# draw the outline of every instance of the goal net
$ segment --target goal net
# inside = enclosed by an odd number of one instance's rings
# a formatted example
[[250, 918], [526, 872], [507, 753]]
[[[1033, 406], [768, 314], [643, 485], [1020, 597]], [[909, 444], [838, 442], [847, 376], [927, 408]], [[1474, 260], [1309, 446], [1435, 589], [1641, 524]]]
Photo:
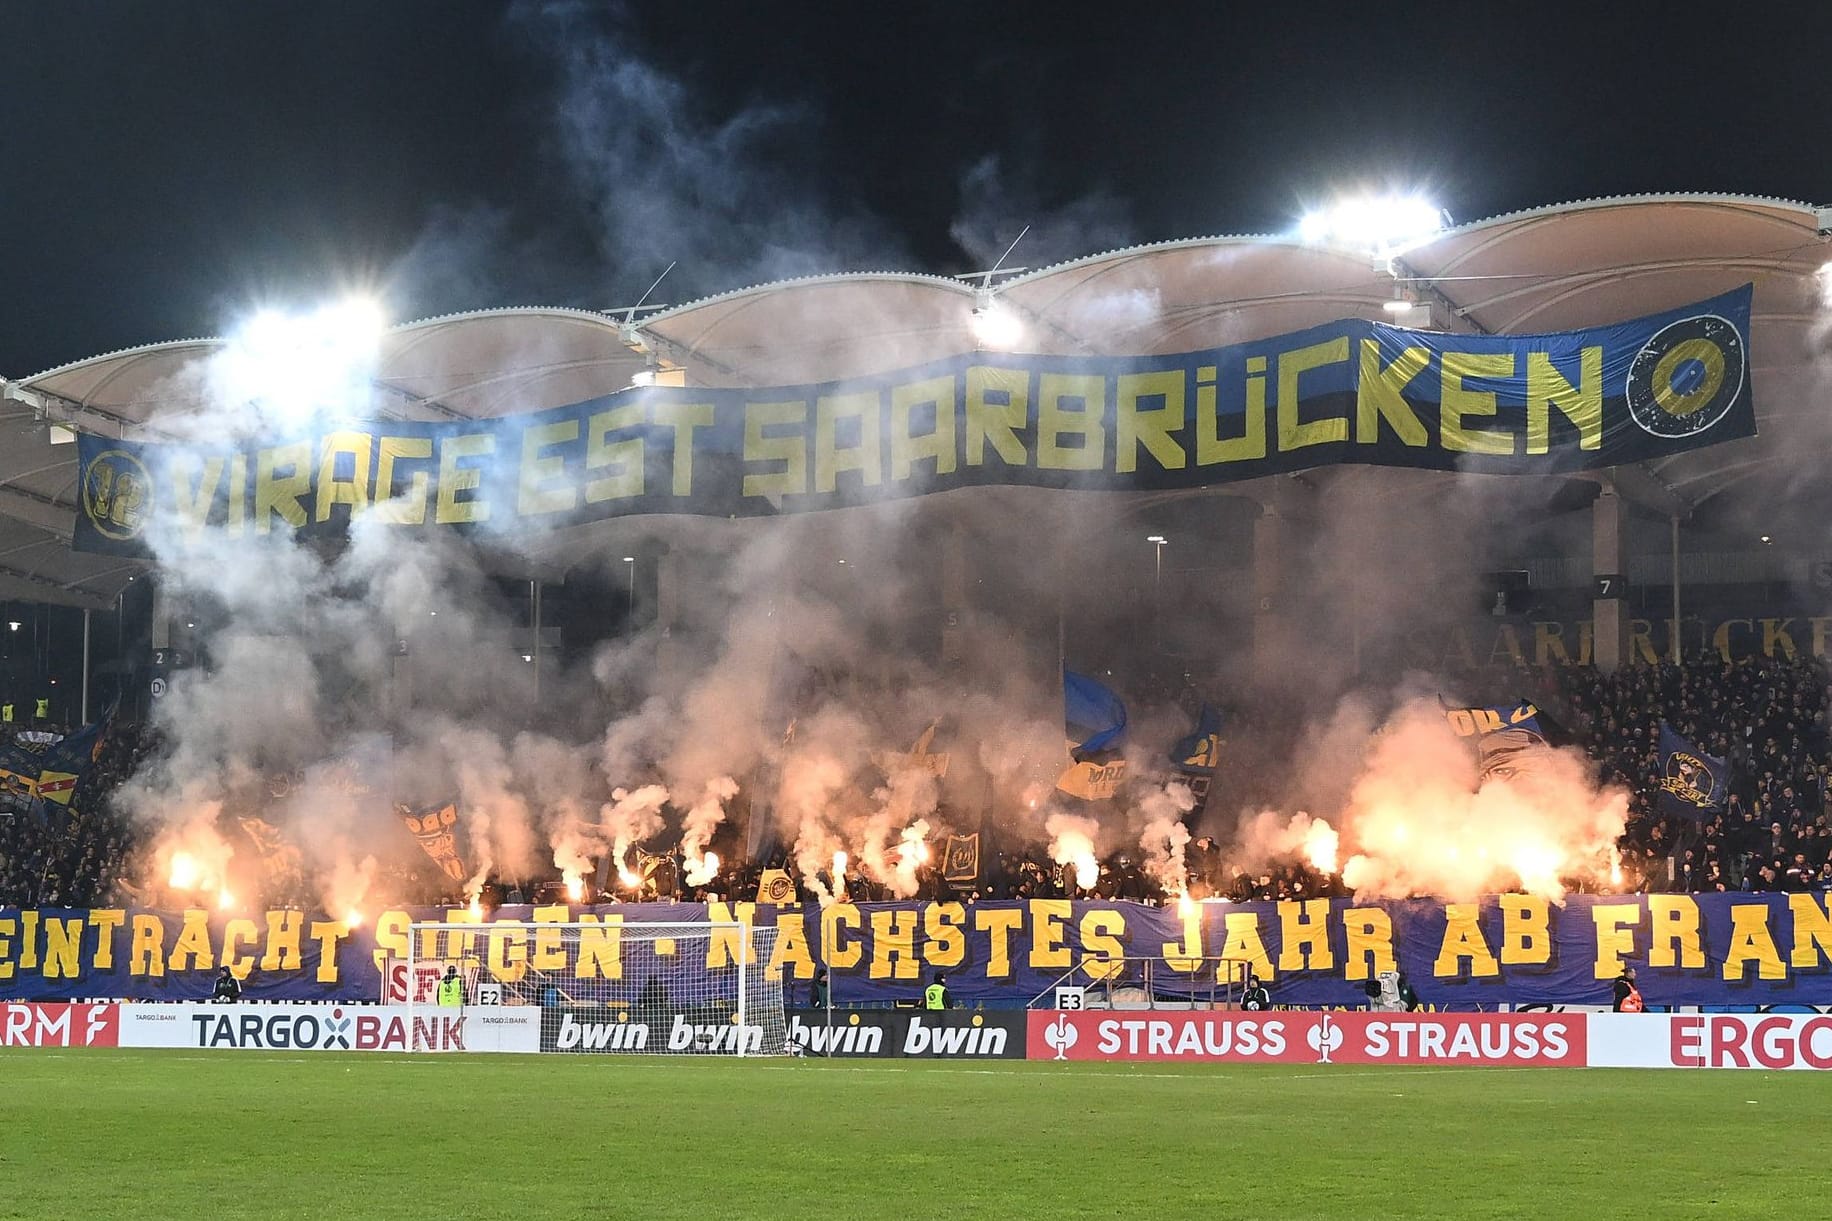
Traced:
[[[541, 1051], [613, 1054], [706, 1054], [744, 1056], [784, 1054], [789, 1043], [782, 982], [765, 976], [778, 934], [776, 927], [751, 928], [737, 922], [528, 923], [503, 921], [483, 924], [428, 922], [411, 924], [405, 974], [410, 981], [435, 981], [456, 967], [465, 1006], [516, 1005], [541, 1008]], [[410, 1009], [428, 1010], [437, 1004], [437, 989], [412, 986], [405, 1000]]]

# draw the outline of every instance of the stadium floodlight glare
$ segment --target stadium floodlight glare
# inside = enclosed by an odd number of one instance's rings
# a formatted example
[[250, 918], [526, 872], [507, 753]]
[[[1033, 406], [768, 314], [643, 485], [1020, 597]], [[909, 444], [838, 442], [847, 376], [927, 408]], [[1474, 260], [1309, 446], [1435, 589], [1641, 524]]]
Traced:
[[1161, 545], [1165, 544], [1168, 540], [1165, 536], [1154, 534], [1147, 537], [1146, 542]]
[[639, 388], [653, 387], [657, 380], [657, 371], [652, 368], [646, 368], [635, 373], [632, 378], [632, 386]]
[[982, 348], [1000, 351], [1014, 350], [1023, 339], [1024, 329], [1022, 322], [1015, 314], [987, 296], [972, 311], [972, 328], [976, 341]]
[[1307, 243], [1344, 245], [1382, 255], [1446, 228], [1450, 217], [1442, 208], [1419, 195], [1388, 194], [1344, 198], [1329, 206], [1311, 211], [1301, 218], [1298, 229], [1299, 237]]
[[352, 298], [305, 312], [291, 313], [270, 309], [259, 311], [232, 335], [212, 368], [220, 390], [230, 402], [252, 404], [283, 422], [298, 423], [324, 411], [360, 413], [367, 407], [386, 319], [378, 303], [364, 298]]
[[22, 625], [22, 621], [9, 621], [8, 626], [11, 631], [15, 633], [21, 629]]

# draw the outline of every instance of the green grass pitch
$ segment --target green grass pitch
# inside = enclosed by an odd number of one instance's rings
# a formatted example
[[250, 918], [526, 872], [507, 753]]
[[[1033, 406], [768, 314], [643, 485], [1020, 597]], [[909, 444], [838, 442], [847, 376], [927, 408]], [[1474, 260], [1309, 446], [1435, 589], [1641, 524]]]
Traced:
[[0, 1218], [278, 1217], [505, 1218], [870, 1218], [1643, 1217], [1820, 1215], [1832, 1178], [1826, 1141], [1832, 1082], [1815, 1073], [1552, 1070], [1211, 1067], [526, 1056], [97, 1051], [0, 1051]]

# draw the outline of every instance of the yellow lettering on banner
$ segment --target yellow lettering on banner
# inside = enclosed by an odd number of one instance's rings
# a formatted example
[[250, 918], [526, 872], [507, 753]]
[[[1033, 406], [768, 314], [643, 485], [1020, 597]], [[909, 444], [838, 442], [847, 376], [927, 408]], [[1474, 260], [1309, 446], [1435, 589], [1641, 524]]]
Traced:
[[14, 977], [16, 966], [12, 958], [13, 939], [17, 929], [16, 921], [11, 918], [0, 918], [0, 980], [10, 979]]
[[165, 973], [165, 958], [163, 950], [164, 926], [159, 917], [149, 914], [136, 914], [132, 917], [129, 959], [129, 974], [136, 976], [162, 977]]
[[586, 427], [587, 442], [584, 469], [587, 474], [610, 467], [613, 473], [586, 481], [583, 500], [593, 504], [609, 500], [637, 498], [644, 494], [646, 484], [644, 441], [640, 435], [609, 442], [606, 434], [639, 425], [644, 417], [641, 403], [592, 414], [588, 419]]
[[[1103, 422], [1107, 406], [1107, 382], [1104, 375], [1045, 373], [1040, 376], [1037, 434], [1037, 465], [1042, 470], [1102, 470], [1105, 462], [1106, 430]], [[1066, 446], [1061, 441], [1068, 436], [1081, 438], [1080, 446]], [[1080, 401], [1080, 408], [1064, 407], [1064, 400]]]
[[673, 433], [671, 456], [671, 491], [674, 496], [685, 497], [692, 495], [695, 434], [698, 430], [711, 427], [715, 419], [715, 407], [710, 403], [659, 402], [654, 405], [654, 420], [658, 425], [670, 428]]
[[1226, 961], [1218, 964], [1217, 977], [1224, 980], [1230, 978], [1238, 961], [1245, 960], [1249, 969], [1268, 982], [1277, 976], [1261, 937], [1258, 914], [1252, 912], [1230, 911], [1225, 916], [1226, 935], [1220, 957]]
[[237, 917], [229, 920], [225, 926], [220, 959], [221, 965], [228, 968], [236, 979], [245, 981], [255, 964], [255, 955], [241, 953], [242, 944], [254, 944], [260, 939], [260, 929], [254, 920]]
[[574, 971], [576, 978], [619, 980], [623, 977], [621, 962], [621, 936], [623, 917], [619, 914], [606, 915], [601, 919], [589, 914], [581, 914], [580, 922], [586, 926], [579, 929], [578, 956]]
[[1162, 958], [1171, 970], [1183, 974], [1193, 974], [1201, 969], [1204, 952], [1201, 908], [1199, 904], [1179, 917], [1181, 929], [1179, 941], [1162, 943]]
[[931, 967], [946, 969], [957, 967], [965, 960], [965, 910], [963, 905], [957, 902], [927, 904], [924, 908], [924, 961]]
[[784, 967], [794, 966], [793, 977], [799, 979], [812, 979], [816, 967], [807, 936], [804, 913], [797, 910], [785, 911], [779, 910], [776, 918], [778, 935], [770, 960], [766, 967], [765, 978], [773, 980], [781, 978]]
[[1442, 944], [1433, 968], [1434, 977], [1459, 977], [1463, 971], [1463, 962], [1469, 962], [1469, 976], [1478, 978], [1499, 975], [1499, 965], [1481, 930], [1479, 921], [1480, 905], [1473, 903], [1452, 903], [1444, 905], [1446, 928]]
[[480, 926], [475, 930], [448, 930], [420, 929], [421, 943], [415, 956], [420, 959], [454, 959], [467, 966], [478, 965], [478, 943], [483, 934], [481, 929], [484, 919], [481, 911], [475, 913], [467, 906], [443, 911], [441, 918], [445, 924]]
[[[1183, 427], [1185, 415], [1185, 373], [1181, 370], [1160, 370], [1148, 372], [1120, 374], [1118, 378], [1116, 422], [1116, 470], [1120, 473], [1134, 473], [1137, 468], [1138, 449], [1142, 444], [1163, 470], [1181, 470], [1188, 464], [1185, 450], [1171, 435]], [[1158, 398], [1162, 400], [1159, 406], [1141, 409], [1138, 401], [1143, 398]]]
[[37, 910], [24, 910], [20, 912], [21, 932], [20, 967], [26, 970], [36, 970], [39, 965], [38, 937], [40, 914]]
[[741, 925], [741, 929], [717, 928], [711, 930], [707, 946], [706, 965], [708, 970], [723, 969], [736, 961], [741, 953], [745, 965], [753, 965], [757, 960], [752, 935], [755, 907], [755, 902], [741, 902], [729, 905], [721, 901], [712, 901], [707, 906], [707, 918], [710, 922]]
[[872, 953], [868, 973], [870, 980], [917, 980], [920, 975], [920, 966], [915, 947], [915, 937], [920, 915], [915, 909], [874, 910], [870, 915]]
[[1124, 915], [1116, 910], [1090, 909], [1083, 914], [1078, 925], [1083, 954], [1081, 968], [1092, 981], [1098, 982], [1123, 972], [1125, 949], [1123, 938], [1126, 928]]
[[[311, 446], [303, 442], [284, 446], [259, 449], [257, 453], [254, 522], [256, 534], [271, 533], [271, 517], [277, 514], [292, 527], [296, 529], [305, 525], [309, 517], [302, 501], [310, 493], [311, 475]], [[291, 473], [283, 475], [276, 473], [283, 469]]]
[[482, 482], [482, 469], [477, 466], [460, 466], [461, 459], [494, 454], [496, 446], [495, 436], [488, 434], [465, 434], [443, 438], [439, 448], [439, 468], [435, 520], [437, 524], [484, 522], [490, 520], [490, 504], [480, 498], [459, 499], [459, 494], [476, 490]]
[[1524, 894], [1505, 894], [1498, 899], [1503, 922], [1500, 962], [1505, 965], [1543, 965], [1551, 962], [1552, 946], [1549, 924], [1549, 904], [1545, 896]]
[[1012, 973], [1010, 942], [1013, 935], [1021, 928], [1024, 918], [1023, 910], [980, 908], [974, 912], [974, 928], [989, 935], [990, 946], [986, 969], [987, 979], [1009, 978]]
[[205, 528], [225, 467], [225, 459], [219, 456], [203, 459], [201, 477], [194, 483], [191, 477], [193, 455], [180, 452], [173, 455], [169, 468], [180, 523], [188, 533], [195, 534]]
[[1790, 619], [1765, 618], [1760, 621], [1763, 635], [1762, 651], [1764, 656], [1772, 657], [1782, 656], [1789, 660], [1796, 659], [1798, 651], [1796, 643], [1787, 629], [1794, 621]]
[[1343, 978], [1348, 981], [1367, 980], [1377, 977], [1380, 973], [1396, 970], [1391, 915], [1382, 908], [1348, 908], [1341, 913], [1345, 935], [1346, 960]]
[[579, 504], [579, 486], [566, 476], [564, 456], [543, 453], [552, 446], [576, 442], [580, 433], [580, 422], [575, 418], [527, 427], [522, 431], [521, 460], [519, 469], [517, 511], [523, 517], [571, 510]]
[[70, 918], [49, 917], [43, 922], [46, 944], [42, 972], [45, 979], [77, 978], [81, 972], [81, 948], [86, 921], [81, 916]]
[[316, 982], [323, 984], [336, 984], [339, 979], [338, 952], [338, 941], [350, 935], [351, 929], [341, 921], [314, 921], [310, 927], [310, 937], [319, 944], [318, 964], [315, 976]]
[[1220, 419], [1217, 407], [1217, 366], [1200, 366], [1197, 370], [1196, 426], [1197, 444], [1197, 462], [1199, 466], [1263, 459], [1266, 454], [1266, 357], [1248, 357], [1242, 436], [1223, 439], [1220, 435]]
[[1026, 370], [970, 365], [966, 377], [966, 435], [964, 449], [968, 466], [984, 465], [989, 442], [1001, 462], [1010, 466], [1025, 467], [1028, 457], [1017, 433], [1027, 425], [1029, 414], [1029, 376]]
[[1513, 454], [1516, 440], [1512, 435], [1464, 427], [1465, 417], [1494, 417], [1497, 412], [1497, 400], [1494, 392], [1471, 390], [1465, 386], [1465, 378], [1508, 378], [1514, 375], [1515, 362], [1513, 353], [1484, 353], [1446, 352], [1441, 355], [1440, 442], [1444, 450], [1482, 454]]
[[564, 904], [536, 906], [532, 911], [532, 920], [537, 926], [534, 931], [530, 963], [536, 971], [560, 972], [566, 969], [566, 953], [560, 928], [541, 927], [570, 921], [570, 908]]
[[391, 909], [383, 912], [378, 916], [374, 927], [372, 960], [377, 971], [384, 970], [390, 959], [406, 960], [411, 950], [410, 926], [413, 918], [410, 913], [399, 909]]
[[1635, 953], [1635, 930], [1640, 921], [1641, 909], [1639, 903], [1608, 903], [1593, 905], [1591, 912], [1596, 932], [1596, 953], [1592, 976], [1599, 980], [1612, 980], [1622, 973], [1625, 958]]
[[248, 460], [246, 455], [235, 455], [229, 459], [230, 480], [228, 498], [228, 534], [232, 537], [239, 538], [243, 536], [247, 518], [247, 494]]
[[1650, 940], [1647, 962], [1652, 967], [1702, 968], [1705, 964], [1700, 913], [1697, 902], [1689, 896], [1674, 894], [1648, 894], [1647, 899], [1650, 922]]
[[1753, 630], [1753, 622], [1748, 619], [1729, 619], [1720, 623], [1712, 634], [1712, 645], [1726, 663], [1734, 661], [1730, 629], [1737, 624], [1747, 629]]
[[[852, 969], [858, 966], [863, 956], [863, 945], [856, 935], [861, 927], [861, 913], [856, 905], [849, 903], [833, 903], [821, 911], [821, 941], [824, 960], [831, 970]], [[847, 940], [846, 934], [853, 934], [851, 940]]]
[[[911, 477], [916, 461], [934, 460], [936, 476], [953, 473], [956, 468], [956, 379], [948, 375], [895, 386], [891, 390], [891, 480], [902, 481]], [[934, 429], [920, 436], [912, 434], [911, 427], [914, 409], [932, 404], [934, 408]]]
[[197, 971], [214, 970], [215, 962], [208, 924], [209, 913], [201, 909], [187, 909], [184, 913], [180, 932], [168, 959], [169, 969], [174, 972]]
[[1303, 901], [1280, 901], [1277, 906], [1281, 928], [1281, 950], [1278, 968], [1284, 972], [1303, 970], [1329, 970], [1334, 968], [1333, 953], [1329, 944], [1328, 925], [1330, 902], [1326, 897]]
[[1641, 661], [1650, 665], [1659, 665], [1662, 659], [1655, 649], [1651, 634], [1651, 622], [1644, 619], [1631, 619], [1629, 646], [1631, 665], [1637, 655]]
[[[876, 391], [818, 396], [816, 408], [815, 451], [815, 492], [836, 491], [839, 472], [851, 470], [860, 472], [865, 486], [874, 487], [882, 483], [880, 398]], [[857, 444], [844, 446], [838, 444], [838, 424], [844, 418], [858, 421], [859, 437]]]
[[1815, 616], [1808, 619], [1811, 629], [1811, 650], [1813, 656], [1823, 658], [1828, 656], [1828, 628], [1832, 626], [1832, 616]]
[[1600, 449], [1603, 433], [1602, 388], [1602, 347], [1586, 346], [1580, 350], [1578, 387], [1574, 387], [1553, 364], [1548, 352], [1527, 353], [1527, 454], [1546, 454], [1550, 445], [1550, 409], [1555, 408], [1578, 429], [1580, 450], [1592, 451]]
[[1729, 908], [1732, 921], [1731, 935], [1722, 970], [1722, 978], [1726, 980], [1743, 980], [1752, 961], [1757, 966], [1759, 979], [1779, 980], [1787, 978], [1787, 971], [1774, 942], [1769, 924], [1769, 909], [1763, 904], [1736, 904]]
[[1072, 965], [1071, 955], [1065, 941], [1068, 923], [1072, 916], [1072, 904], [1069, 900], [1051, 899], [1035, 899], [1028, 903], [1032, 930], [1030, 951], [1028, 961], [1032, 970], [1057, 971], [1065, 970]]
[[1564, 625], [1554, 621], [1537, 621], [1533, 624], [1535, 633], [1535, 665], [1544, 666], [1553, 661], [1569, 665], [1570, 655], [1563, 641]]
[[1822, 956], [1832, 962], [1832, 910], [1810, 893], [1789, 894], [1789, 905], [1792, 917], [1793, 939], [1790, 955], [1790, 965], [1797, 969], [1815, 969], [1821, 965]]
[[791, 433], [766, 433], [765, 429], [805, 425], [807, 404], [800, 400], [775, 402], [746, 402], [743, 459], [747, 465], [759, 462], [779, 462], [783, 467], [777, 471], [744, 475], [742, 489], [745, 497], [777, 497], [808, 492], [806, 437], [799, 431]]
[[525, 935], [520, 928], [493, 926], [487, 929], [486, 960], [493, 978], [502, 982], [511, 983], [517, 982], [525, 975], [527, 968], [527, 948]]
[[1356, 439], [1359, 444], [1374, 444], [1380, 440], [1381, 420], [1385, 420], [1402, 443], [1409, 447], [1426, 447], [1429, 442], [1427, 430], [1403, 395], [1405, 389], [1430, 363], [1430, 349], [1423, 347], [1408, 347], [1399, 352], [1389, 364], [1382, 366], [1379, 341], [1365, 338], [1362, 342], [1357, 398], [1357, 418]]
[[425, 437], [382, 436], [378, 444], [377, 467], [375, 485], [376, 519], [388, 524], [421, 525], [425, 524], [431, 478], [425, 469], [415, 468], [410, 471], [407, 489], [399, 493], [395, 491], [396, 463], [421, 462], [431, 459], [433, 451], [432, 439]]
[[124, 909], [92, 909], [89, 913], [89, 920], [97, 932], [97, 942], [93, 960], [94, 969], [108, 972], [114, 968], [113, 945], [114, 932], [125, 923], [125, 913]]
[[1329, 341], [1281, 353], [1278, 359], [1278, 397], [1277, 402], [1279, 450], [1285, 452], [1320, 444], [1346, 441], [1348, 437], [1348, 422], [1345, 416], [1329, 417], [1306, 422], [1300, 420], [1300, 377], [1306, 372], [1348, 361], [1350, 343], [1345, 335]]
[[1517, 665], [1525, 665], [1525, 659], [1518, 632], [1513, 625], [1504, 622], [1498, 626], [1496, 639], [1489, 653], [1488, 664], [1493, 666], [1502, 660], [1503, 655]]
[[[371, 433], [350, 431], [335, 431], [323, 437], [318, 474], [315, 519], [319, 522], [329, 521], [333, 506], [340, 504], [348, 505], [354, 517], [369, 505]], [[347, 479], [338, 477], [336, 471], [337, 457], [348, 454], [352, 464], [352, 475]]]
[[304, 916], [296, 911], [269, 910], [265, 915], [266, 923], [265, 951], [258, 965], [263, 972], [294, 971], [300, 968], [302, 961], [302, 939], [304, 928]]

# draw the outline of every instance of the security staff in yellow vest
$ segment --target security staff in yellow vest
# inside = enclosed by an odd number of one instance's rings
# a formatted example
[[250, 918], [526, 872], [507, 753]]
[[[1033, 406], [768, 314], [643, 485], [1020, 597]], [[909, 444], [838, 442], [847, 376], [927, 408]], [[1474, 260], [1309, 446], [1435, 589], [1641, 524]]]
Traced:
[[932, 983], [924, 991], [924, 1008], [928, 1010], [944, 1010], [952, 1007], [952, 1002], [948, 995], [945, 983], [945, 975], [937, 972]]
[[12, 724], [15, 718], [15, 707], [13, 703], [9, 702], [0, 706], [0, 723]]
[[35, 718], [39, 720], [45, 720], [49, 718], [49, 702], [48, 698], [40, 698], [35, 701]]
[[442, 1007], [461, 1007], [464, 1003], [464, 988], [455, 966], [448, 966], [446, 974], [439, 983], [437, 989], [437, 1006]]

